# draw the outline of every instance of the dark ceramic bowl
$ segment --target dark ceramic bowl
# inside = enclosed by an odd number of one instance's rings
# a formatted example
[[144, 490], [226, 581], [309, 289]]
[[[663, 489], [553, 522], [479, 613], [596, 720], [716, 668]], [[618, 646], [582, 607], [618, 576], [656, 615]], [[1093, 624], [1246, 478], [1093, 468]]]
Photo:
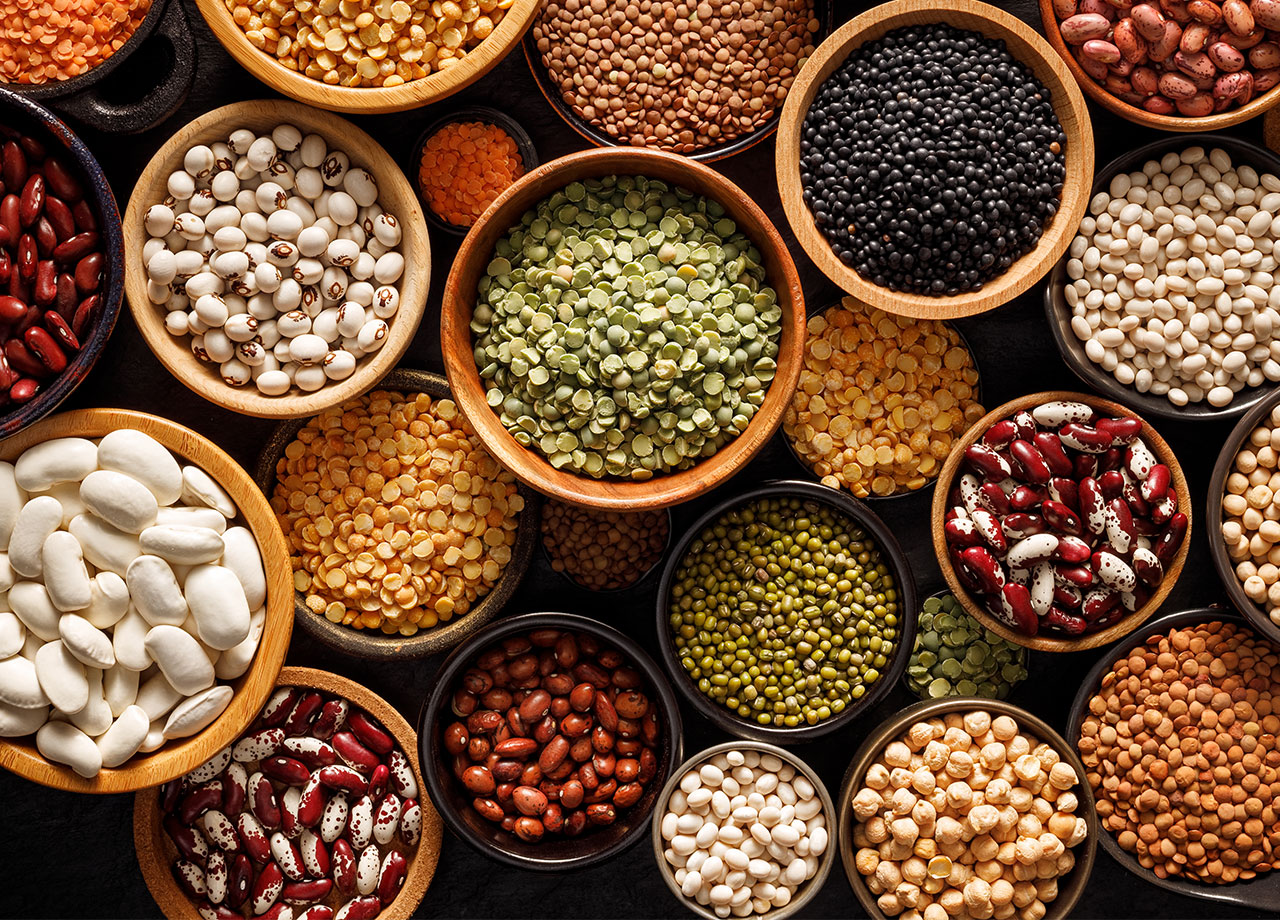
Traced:
[[532, 172], [539, 164], [535, 146], [531, 138], [521, 125], [509, 116], [493, 108], [476, 106], [460, 109], [433, 122], [422, 133], [414, 144], [412, 160], [406, 173], [419, 197], [428, 223], [436, 229], [461, 237], [468, 233], [472, 227], [457, 225], [446, 221], [436, 213], [423, 196], [419, 183], [419, 167], [426, 142], [441, 129], [450, 124], [461, 122], [482, 122], [496, 126], [504, 131], [514, 140], [522, 160], [524, 173]]
[[[1085, 384], [1102, 395], [1120, 402], [1146, 417], [1192, 422], [1239, 417], [1267, 396], [1275, 385], [1267, 382], [1255, 388], [1242, 390], [1226, 407], [1216, 408], [1203, 401], [1178, 408], [1164, 396], [1140, 393], [1132, 386], [1126, 386], [1087, 357], [1083, 345], [1070, 328], [1072, 313], [1063, 293], [1070, 254], [1066, 253], [1050, 273], [1044, 295], [1044, 304], [1049, 327], [1059, 352], [1069, 369]], [[1193, 146], [1220, 147], [1231, 156], [1233, 163], [1250, 165], [1259, 170], [1280, 174], [1280, 156], [1261, 146], [1235, 137], [1219, 134], [1171, 135], [1126, 153], [1097, 171], [1090, 197], [1108, 189], [1111, 181], [1118, 173], [1138, 170], [1146, 161]]]
[[[568, 126], [585, 140], [598, 147], [626, 146], [606, 131], [579, 116], [564, 100], [558, 87], [543, 64], [538, 49], [532, 26], [525, 35], [522, 45], [525, 57], [536, 84], [547, 101]], [[762, 126], [729, 142], [701, 148], [688, 156], [699, 161], [712, 162], [727, 158], [747, 150], [776, 133], [782, 108], [780, 103], [773, 117]], [[821, 24], [814, 38], [815, 50], [834, 28], [836, 0], [814, 0], [814, 15]]]
[[[783, 745], [812, 741], [846, 726], [877, 703], [902, 679], [914, 640], [919, 609], [914, 578], [907, 557], [890, 529], [867, 505], [847, 493], [813, 482], [785, 480], [764, 483], [719, 502], [690, 525], [666, 560], [658, 590], [656, 608], [656, 625], [663, 663], [669, 679], [698, 714], [728, 734], [745, 739]], [[843, 711], [815, 724], [792, 727], [766, 727], [744, 719], [700, 692], [681, 664], [668, 621], [670, 591], [679, 566], [692, 542], [720, 516], [760, 498], [794, 498], [828, 506], [866, 531], [879, 547], [882, 558], [894, 578], [899, 607], [899, 636], [892, 656], [876, 682], [859, 698], [848, 703]]]
[[[588, 591], [598, 596], [610, 596], [639, 589], [640, 585], [650, 580], [656, 571], [660, 571], [671, 545], [673, 537], [673, 521], [671, 510], [661, 509], [667, 520], [667, 534], [662, 551], [652, 565], [647, 569], [631, 584], [617, 588], [593, 589], [581, 584], [568, 571], [557, 571], [558, 575], [575, 588]], [[553, 560], [542, 539], [542, 533], [540, 528], [538, 541], [543, 557], [549, 568], [553, 568]], [[543, 511], [547, 510], [544, 504]]]
[[[588, 617], [564, 613], [528, 613], [491, 624], [455, 649], [440, 668], [419, 718], [418, 732], [421, 763], [431, 799], [454, 834], [482, 854], [513, 868], [549, 872], [569, 872], [606, 862], [648, 835], [650, 813], [682, 752], [682, 722], [678, 705], [662, 671], [636, 642], [616, 630]], [[546, 835], [539, 844], [528, 844], [481, 817], [471, 806], [472, 797], [460, 784], [450, 769], [451, 756], [443, 749], [442, 732], [456, 718], [451, 711], [452, 698], [462, 675], [484, 651], [507, 637], [524, 635], [546, 627], [590, 634], [604, 645], [618, 649], [643, 676], [651, 703], [657, 703], [662, 717], [662, 749], [658, 769], [638, 803], [620, 815], [620, 821], [603, 828], [590, 830], [575, 838]]]
[[[540, 529], [540, 507], [538, 494], [517, 482], [518, 491], [526, 503], [521, 515], [511, 559], [489, 593], [477, 601], [466, 614], [408, 637], [386, 634], [378, 630], [357, 629], [334, 623], [306, 608], [302, 592], [295, 592], [295, 622], [301, 630], [327, 646], [352, 657], [370, 660], [405, 660], [421, 658], [451, 648], [489, 622], [513, 595], [528, 567]], [[277, 426], [260, 455], [254, 473], [255, 481], [270, 501], [276, 482], [276, 467], [286, 448], [313, 417], [285, 421]], [[424, 392], [435, 398], [453, 398], [445, 379], [429, 372], [397, 368], [378, 383], [376, 389], [413, 393]]]
[[[1124, 868], [1145, 882], [1181, 895], [1228, 904], [1238, 909], [1250, 909], [1273, 915], [1280, 904], [1280, 870], [1272, 870], [1251, 880], [1222, 885], [1211, 885], [1181, 878], [1161, 878], [1139, 864], [1135, 856], [1121, 848], [1114, 835], [1099, 826], [1098, 835], [1105, 851]], [[1074, 745], [1078, 738], [1089, 702], [1116, 661], [1141, 645], [1150, 637], [1166, 634], [1171, 630], [1213, 621], [1220, 621], [1250, 626], [1234, 611], [1218, 607], [1211, 607], [1171, 613], [1155, 618], [1140, 629], [1107, 648], [1083, 681], [1074, 699], [1067, 721], [1067, 736]]]
[[0, 409], [0, 438], [8, 437], [49, 414], [73, 392], [89, 373], [105, 349], [121, 308], [124, 286], [124, 262], [121, 217], [111, 188], [97, 161], [82, 141], [54, 114], [43, 106], [0, 86], [0, 125], [30, 133], [49, 149], [63, 154], [77, 174], [97, 219], [104, 261], [103, 279], [99, 312], [80, 350], [69, 360], [66, 369], [27, 403]]

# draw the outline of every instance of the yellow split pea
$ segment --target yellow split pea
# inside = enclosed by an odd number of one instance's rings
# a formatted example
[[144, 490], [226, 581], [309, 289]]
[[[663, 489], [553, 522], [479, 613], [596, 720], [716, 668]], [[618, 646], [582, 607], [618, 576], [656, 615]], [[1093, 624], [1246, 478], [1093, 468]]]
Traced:
[[270, 501], [291, 548], [295, 588], [304, 594], [307, 608], [335, 623], [407, 636], [463, 615], [492, 589], [511, 558], [523, 502], [512, 475], [496, 464], [452, 400], [414, 394], [375, 391], [312, 419], [288, 446], [277, 466], [277, 483]]

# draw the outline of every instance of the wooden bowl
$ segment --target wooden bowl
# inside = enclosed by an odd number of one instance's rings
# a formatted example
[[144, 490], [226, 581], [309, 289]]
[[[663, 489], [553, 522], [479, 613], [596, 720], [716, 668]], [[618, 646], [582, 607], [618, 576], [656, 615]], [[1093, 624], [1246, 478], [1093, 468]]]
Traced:
[[[301, 630], [326, 645], [352, 657], [370, 660], [404, 660], [420, 658], [451, 648], [492, 620], [511, 598], [528, 568], [539, 534], [540, 510], [537, 494], [523, 485], [517, 485], [525, 501], [511, 559], [488, 595], [481, 599], [464, 615], [409, 637], [385, 634], [378, 630], [359, 630], [333, 622], [305, 607], [303, 592], [294, 591], [294, 618]], [[313, 419], [309, 418], [283, 422], [273, 432], [258, 459], [254, 476], [257, 486], [269, 500], [275, 489], [277, 464], [299, 431]], [[377, 384], [378, 389], [410, 393], [425, 392], [436, 398], [453, 398], [444, 377], [429, 372], [398, 368]]]
[[321, 109], [361, 114], [380, 114], [420, 108], [443, 99], [476, 82], [500, 62], [517, 44], [532, 21], [541, 0], [515, 0], [492, 33], [456, 65], [395, 87], [339, 87], [316, 80], [285, 67], [274, 56], [256, 48], [236, 23], [223, 0], [195, 0], [201, 15], [220, 43], [249, 73], [277, 92]]
[[[441, 315], [441, 344], [448, 381], [462, 410], [496, 459], [526, 484], [553, 498], [579, 505], [625, 511], [668, 507], [698, 496], [732, 477], [761, 449], [777, 429], [799, 379], [805, 330], [805, 307], [799, 276], [784, 241], [763, 211], [746, 192], [709, 167], [677, 154], [629, 148], [598, 148], [566, 155], [526, 174], [491, 205], [464, 240], [446, 282]], [[475, 363], [470, 324], [480, 281], [496, 244], [536, 204], [575, 180], [612, 175], [639, 175], [667, 181], [718, 202], [761, 253], [769, 285], [775, 289], [783, 313], [776, 372], [763, 403], [744, 432], [693, 467], [640, 482], [613, 478], [595, 479], [554, 468], [542, 455], [519, 445], [486, 402], [486, 390]]]
[[991, 425], [1022, 410], [1055, 400], [1077, 401], [1114, 416], [1139, 416], [1119, 403], [1089, 394], [1066, 391], [1046, 391], [1017, 398], [994, 409], [972, 425], [955, 445], [940, 474], [932, 505], [932, 537], [936, 557], [951, 592], [968, 612], [984, 626], [1007, 640], [1033, 650], [1049, 652], [1072, 652], [1100, 647], [1136, 629], [1158, 610], [1180, 576], [1190, 548], [1193, 513], [1189, 486], [1173, 450], [1143, 418], [1141, 436], [1161, 463], [1169, 467], [1179, 502], [1178, 510], [1188, 515], [1187, 531], [1171, 565], [1166, 568], [1164, 579], [1153, 593], [1148, 603], [1104, 629], [1072, 638], [1040, 634], [1029, 636], [996, 619], [960, 582], [950, 561], [943, 527], [949, 493], [963, 463], [965, 451], [981, 437]]
[[[406, 880], [395, 900], [379, 914], [379, 920], [406, 920], [411, 917], [424, 896], [435, 874], [442, 842], [442, 826], [439, 814], [427, 797], [418, 758], [418, 739], [414, 730], [395, 708], [374, 692], [346, 678], [326, 671], [302, 667], [287, 667], [280, 671], [277, 686], [301, 686], [340, 696], [368, 711], [390, 732], [407, 757], [422, 793], [419, 803], [423, 813], [422, 837], [409, 863]], [[171, 867], [179, 852], [162, 827], [158, 789], [148, 788], [137, 791], [134, 802], [133, 831], [136, 854], [147, 887], [165, 917], [175, 920], [202, 920], [195, 905], [175, 882]]]
[[1280, 102], [1280, 87], [1273, 88], [1245, 105], [1224, 112], [1202, 117], [1189, 117], [1177, 115], [1159, 115], [1125, 102], [1107, 91], [1085, 72], [1062, 38], [1052, 0], [1039, 0], [1040, 13], [1045, 36], [1064, 62], [1075, 80], [1091, 100], [1114, 114], [1129, 121], [1155, 130], [1177, 132], [1213, 132], [1241, 123], [1265, 112]]
[[[842, 25], [821, 45], [799, 75], [787, 97], [778, 131], [776, 169], [780, 196], [787, 219], [803, 250], [824, 274], [844, 290], [868, 304], [893, 313], [932, 319], [948, 319], [981, 313], [1003, 305], [1039, 281], [1066, 250], [1086, 210], [1094, 163], [1093, 131], [1084, 98], [1066, 67], [1039, 35], [1012, 14], [975, 0], [895, 0], [875, 7]], [[1011, 54], [1030, 69], [1051, 94], [1053, 105], [1067, 139], [1065, 155], [1066, 174], [1059, 207], [1035, 247], [1020, 258], [1002, 274], [984, 283], [980, 290], [941, 298], [892, 290], [868, 282], [836, 256], [825, 236], [818, 230], [803, 197], [800, 176], [800, 142], [804, 119], [819, 89], [855, 49], [898, 28], [923, 24], [944, 24], [1005, 41]]]
[[98, 438], [118, 429], [136, 429], [149, 435], [180, 457], [200, 467], [228, 492], [261, 549], [268, 587], [266, 619], [259, 648], [248, 671], [230, 684], [236, 692], [227, 708], [210, 726], [192, 737], [169, 742], [153, 753], [136, 755], [119, 768], [103, 769], [94, 779], [83, 778], [64, 765], [50, 763], [37, 751], [33, 737], [0, 739], [0, 766], [42, 785], [73, 792], [100, 793], [129, 792], [162, 784], [195, 768], [232, 742], [255, 717], [274, 687], [288, 647], [293, 623], [290, 608], [292, 580], [287, 548], [270, 507], [248, 474], [228, 455], [200, 434], [167, 419], [133, 411], [110, 409], [84, 409], [63, 413], [33, 425], [0, 444], [0, 460], [11, 461], [34, 444], [61, 437]]
[[[1065, 297], [1069, 256], [1065, 253], [1050, 273], [1044, 295], [1044, 307], [1050, 331], [1064, 363], [1087, 386], [1148, 416], [1178, 422], [1195, 422], [1239, 417], [1273, 392], [1275, 385], [1268, 380], [1257, 387], [1244, 389], [1225, 407], [1217, 408], [1204, 401], [1177, 407], [1165, 397], [1139, 392], [1134, 386], [1121, 384], [1114, 376], [1089, 359], [1082, 342], [1071, 329], [1072, 310]], [[1228, 135], [1202, 135], [1166, 137], [1123, 154], [1098, 171], [1089, 197], [1107, 191], [1116, 174], [1140, 171], [1144, 163], [1170, 152], [1179, 152], [1191, 146], [1220, 147], [1230, 155], [1234, 163], [1247, 164], [1261, 172], [1268, 171], [1280, 176], [1280, 156], [1261, 145]]]
[[1074, 748], [1045, 721], [1026, 710], [1004, 701], [960, 697], [912, 704], [881, 724], [860, 746], [842, 780], [836, 821], [829, 823], [838, 829], [836, 840], [849, 884], [867, 916], [875, 920], [888, 920], [877, 904], [877, 896], [870, 891], [855, 865], [856, 847], [852, 844], [855, 821], [852, 813], [852, 802], [870, 765], [888, 743], [900, 737], [912, 724], [951, 713], [984, 710], [995, 716], [1008, 715], [1017, 721], [1020, 732], [1052, 746], [1062, 758], [1075, 769], [1079, 781], [1075, 789], [1079, 803], [1076, 813], [1085, 819], [1088, 826], [1088, 837], [1074, 848], [1075, 865], [1065, 878], [1059, 878], [1058, 898], [1048, 904], [1044, 920], [1066, 920], [1083, 894], [1093, 867], [1100, 830], [1091, 789], [1085, 778], [1084, 766]]
[[[366, 392], [394, 367], [411, 343], [424, 311], [430, 283], [430, 249], [425, 220], [415, 192], [397, 164], [373, 138], [343, 118], [293, 102], [278, 100], [257, 100], [230, 104], [203, 114], [177, 131], [153, 156], [135, 185], [125, 216], [125, 292], [138, 329], [159, 360], [181, 383], [200, 396], [233, 412], [265, 418], [295, 418], [314, 414]], [[190, 350], [190, 336], [174, 336], [165, 327], [166, 308], [152, 303], [147, 295], [147, 274], [140, 255], [148, 238], [143, 221], [147, 209], [167, 196], [167, 177], [182, 164], [185, 152], [193, 145], [225, 140], [233, 130], [242, 127], [265, 133], [282, 123], [291, 123], [304, 132], [322, 135], [330, 146], [346, 152], [354, 165], [364, 166], [376, 177], [380, 204], [400, 220], [403, 237], [399, 249], [405, 257], [405, 271], [398, 283], [401, 307], [389, 323], [389, 335], [380, 350], [359, 360], [354, 374], [342, 381], [332, 381], [310, 394], [294, 386], [284, 395], [272, 397], [261, 394], [253, 384], [237, 388], [224, 383], [215, 364], [201, 362]]]
[[[667, 887], [684, 908], [706, 920], [719, 920], [713, 909], [685, 896], [675, 880], [673, 869], [663, 856], [668, 844], [661, 834], [661, 824], [668, 807], [667, 803], [684, 776], [718, 755], [732, 751], [754, 751], [763, 755], [770, 754], [790, 765], [810, 782], [822, 804], [822, 812], [829, 835], [834, 836], [837, 823], [836, 810], [826, 786], [819, 775], [806, 763], [794, 754], [778, 746], [758, 741], [736, 740], [715, 745], [690, 757], [673, 772], [659, 795], [651, 823], [651, 839], [658, 871]], [[819, 860], [818, 870], [812, 878], [804, 882], [793, 899], [784, 906], [751, 916], [757, 920], [783, 920], [798, 913], [817, 896], [827, 881], [835, 861], [837, 847], [830, 842]]]

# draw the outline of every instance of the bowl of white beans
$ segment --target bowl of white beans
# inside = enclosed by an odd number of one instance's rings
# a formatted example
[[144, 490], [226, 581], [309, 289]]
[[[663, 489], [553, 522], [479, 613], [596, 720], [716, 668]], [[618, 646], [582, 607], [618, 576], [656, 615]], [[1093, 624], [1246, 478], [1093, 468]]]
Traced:
[[202, 115], [179, 130], [154, 155], [135, 186], [124, 221], [127, 298], [136, 323], [158, 360], [185, 386], [211, 402], [243, 414], [274, 419], [309, 416], [364, 393], [396, 365], [413, 339], [424, 309], [430, 280], [430, 252], [425, 219], [413, 188], [390, 156], [367, 134], [341, 118], [291, 101], [260, 100], [232, 104]]
[[1050, 274], [1044, 304], [1056, 345], [1069, 368], [1090, 387], [1148, 416], [1191, 421], [1238, 417], [1262, 400], [1280, 378], [1280, 286], [1275, 285], [1280, 227], [1280, 157], [1256, 144], [1221, 135], [1189, 135], [1163, 139], [1125, 154], [1098, 171], [1089, 208], [1066, 255]]
[[653, 812], [652, 839], [656, 859], [666, 886], [688, 910], [709, 920], [737, 917], [755, 917], [782, 920], [800, 911], [824, 886], [835, 860], [835, 808], [825, 785], [809, 765], [784, 749], [768, 743], [740, 740], [717, 745], [699, 752], [672, 771]]

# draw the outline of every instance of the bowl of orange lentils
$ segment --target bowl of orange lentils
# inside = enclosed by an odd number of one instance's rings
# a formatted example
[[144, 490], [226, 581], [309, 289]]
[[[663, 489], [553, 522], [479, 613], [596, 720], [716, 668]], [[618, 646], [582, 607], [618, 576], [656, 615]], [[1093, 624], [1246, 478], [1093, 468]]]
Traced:
[[532, 140], [519, 124], [501, 111], [485, 107], [469, 107], [454, 112], [431, 124], [422, 134], [415, 148], [412, 175], [430, 225], [452, 234], [465, 235], [480, 216], [498, 196], [523, 175], [537, 167], [538, 159]]

